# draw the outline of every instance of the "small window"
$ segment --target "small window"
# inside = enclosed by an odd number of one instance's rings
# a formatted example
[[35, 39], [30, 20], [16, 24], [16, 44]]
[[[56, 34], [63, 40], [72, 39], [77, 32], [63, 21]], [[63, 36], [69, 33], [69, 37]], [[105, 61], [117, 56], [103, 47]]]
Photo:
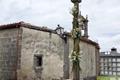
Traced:
[[117, 59], [113, 58], [112, 61], [115, 62], [116, 60]]
[[109, 62], [111, 62], [111, 58], [109, 58]]
[[120, 75], [120, 72], [117, 72], [117, 75]]
[[120, 62], [120, 58], [117, 58], [117, 62]]
[[116, 66], [117, 63], [113, 63], [113, 65], [112, 63], [113, 67], [117, 67]]
[[112, 71], [109, 71], [109, 75], [112, 75]]
[[116, 75], [116, 72], [113, 72], [113, 75]]
[[35, 67], [42, 67], [43, 61], [43, 56], [41, 55], [34, 55], [34, 63]]
[[115, 71], [116, 71], [116, 68], [114, 66], [112, 70]]
[[118, 66], [117, 71], [120, 71], [120, 67], [119, 68]]
[[105, 75], [108, 75], [108, 71], [105, 71]]
[[101, 75], [104, 75], [104, 71], [101, 71]]

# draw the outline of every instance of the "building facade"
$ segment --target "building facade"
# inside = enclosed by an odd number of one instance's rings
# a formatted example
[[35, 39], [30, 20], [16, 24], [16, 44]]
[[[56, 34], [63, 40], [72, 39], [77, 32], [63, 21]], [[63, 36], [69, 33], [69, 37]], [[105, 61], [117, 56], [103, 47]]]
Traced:
[[[71, 77], [71, 62], [69, 56], [71, 54], [73, 46], [72, 39], [69, 33], [66, 32], [58, 34], [56, 30], [49, 29], [45, 27], [41, 27], [32, 25], [27, 23], [21, 22], [18, 23], [12, 23], [14, 24], [1, 25], [0, 28], [0, 80], [55, 80], [70, 79]], [[98, 74], [98, 66], [97, 68], [98, 63], [99, 51], [99, 44], [85, 37], [81, 37], [80, 45], [81, 55], [81, 61], [80, 63], [82, 71], [81, 72], [81, 78], [85, 80], [95, 80], [95, 78]]]
[[112, 48], [110, 52], [109, 53], [101, 52], [100, 55], [100, 75], [107, 76], [120, 76], [120, 53], [118, 53], [116, 48]]

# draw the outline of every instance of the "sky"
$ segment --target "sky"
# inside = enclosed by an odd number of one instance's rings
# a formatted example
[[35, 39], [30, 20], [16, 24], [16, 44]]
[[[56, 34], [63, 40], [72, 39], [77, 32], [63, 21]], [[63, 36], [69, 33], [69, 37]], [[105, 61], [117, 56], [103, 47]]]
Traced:
[[[70, 0], [0, 0], [0, 24], [5, 24], [17, 22], [22, 21], [35, 25], [40, 26], [47, 26], [48, 28], [55, 29], [59, 23], [62, 26], [60, 27], [64, 27], [65, 31], [71, 31], [72, 27], [72, 16], [70, 13], [71, 9], [73, 5]], [[100, 45], [101, 51], [108, 51], [113, 47], [117, 48], [119, 52], [120, 50], [120, 10], [120, 0], [82, 0], [82, 3], [80, 3], [80, 9], [83, 16], [89, 15], [88, 16], [89, 22], [88, 26], [89, 30], [89, 38], [99, 43]]]

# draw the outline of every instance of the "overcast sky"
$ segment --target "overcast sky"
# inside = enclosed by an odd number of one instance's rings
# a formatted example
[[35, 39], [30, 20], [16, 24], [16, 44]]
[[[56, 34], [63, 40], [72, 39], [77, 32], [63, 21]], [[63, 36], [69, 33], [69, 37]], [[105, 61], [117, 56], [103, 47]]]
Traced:
[[[63, 27], [64, 27], [66, 31], [70, 31], [72, 28], [72, 17], [70, 13], [70, 10], [72, 6], [72, 2], [71, 4], [70, 0], [0, 0], [0, 24], [4, 24], [22, 21], [36, 25], [41, 26], [46, 26], [50, 28], [54, 29], [58, 26], [56, 25], [59, 24]], [[120, 52], [120, 0], [82, 0], [82, 4], [81, 2], [80, 7], [83, 16], [85, 16], [87, 13], [89, 20], [89, 35], [92, 40], [99, 42], [101, 49], [101, 51], [108, 51], [112, 48], [110, 47], [116, 47]]]

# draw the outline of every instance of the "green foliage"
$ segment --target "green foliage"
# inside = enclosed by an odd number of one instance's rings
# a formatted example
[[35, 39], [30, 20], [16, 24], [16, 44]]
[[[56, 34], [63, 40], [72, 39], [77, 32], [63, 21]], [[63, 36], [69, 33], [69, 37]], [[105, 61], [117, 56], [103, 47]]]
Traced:
[[97, 77], [97, 80], [110, 80], [109, 77], [105, 77], [101, 76], [102, 77]]
[[77, 29], [73, 29], [71, 33], [72, 33], [72, 37], [73, 39], [77, 38], [80, 39], [81, 33], [80, 32], [80, 28], [75, 28]]
[[73, 69], [78, 67], [79, 69], [80, 70], [81, 70], [80, 65], [80, 60], [81, 58], [79, 54], [77, 53], [75, 52], [77, 51], [73, 51], [71, 56], [71, 60], [73, 64]]
[[97, 80], [120, 80], [120, 77], [116, 76], [99, 76], [98, 75]]
[[78, 20], [79, 8], [79, 2], [81, 2], [81, 0], [71, 0], [74, 4], [74, 6], [71, 11], [71, 13], [73, 16], [73, 28], [71, 33], [72, 39], [73, 37], [73, 41], [74, 45], [73, 43], [74, 46], [73, 51], [71, 56], [71, 60], [73, 64], [72, 65], [73, 79], [74, 80], [79, 80], [80, 77], [78, 76], [80, 76], [79, 71], [81, 70], [80, 65], [80, 59], [79, 48], [79, 44], [81, 33], [79, 26]]

